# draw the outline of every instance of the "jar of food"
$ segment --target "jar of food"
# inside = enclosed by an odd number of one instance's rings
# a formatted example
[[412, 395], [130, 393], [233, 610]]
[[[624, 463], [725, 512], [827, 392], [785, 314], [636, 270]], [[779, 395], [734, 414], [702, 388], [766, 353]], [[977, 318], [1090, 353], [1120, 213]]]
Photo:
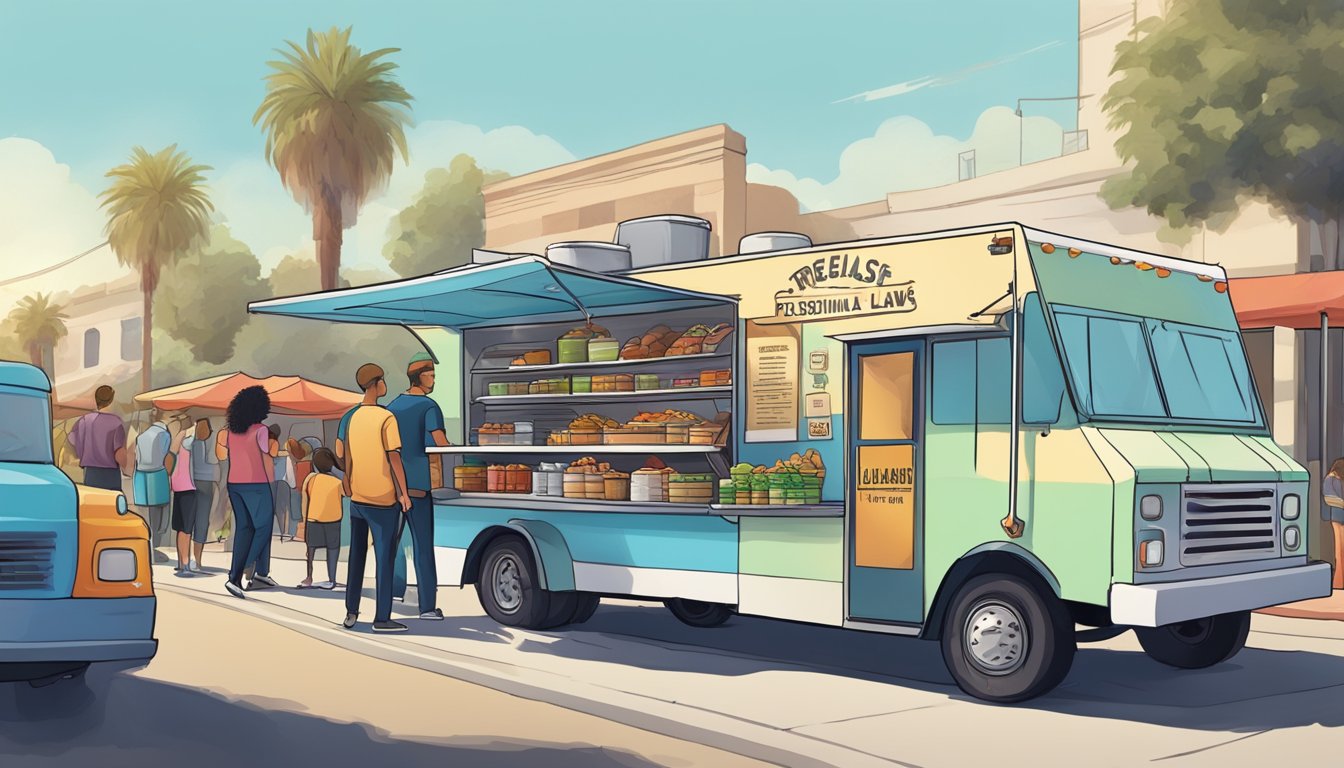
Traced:
[[586, 498], [586, 475], [582, 472], [566, 471], [563, 475], [563, 497], [571, 499], [582, 499]]
[[631, 486], [630, 475], [622, 472], [610, 471], [603, 475], [604, 487], [604, 493], [606, 500], [619, 501], [630, 500]]

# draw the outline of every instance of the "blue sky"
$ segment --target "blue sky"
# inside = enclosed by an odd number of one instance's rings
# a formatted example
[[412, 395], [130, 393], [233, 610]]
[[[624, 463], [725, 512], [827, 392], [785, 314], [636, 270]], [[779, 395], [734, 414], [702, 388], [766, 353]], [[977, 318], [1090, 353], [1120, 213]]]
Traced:
[[[35, 142], [51, 154], [47, 166], [69, 168], [69, 181], [92, 195], [102, 188], [105, 169], [122, 162], [136, 143], [155, 149], [174, 142], [214, 168], [220, 211], [259, 255], [295, 250], [310, 233], [297, 206], [285, 210], [277, 178], [262, 164], [263, 136], [250, 122], [264, 89], [265, 63], [286, 38], [301, 41], [307, 28], [354, 25], [354, 42], [363, 48], [398, 47], [399, 78], [416, 99], [412, 168], [394, 178], [387, 211], [405, 203], [425, 169], [489, 138], [488, 162], [512, 173], [613, 150], [703, 125], [725, 122], [746, 136], [753, 178], [791, 186], [809, 208], [842, 204], [920, 183], [894, 168], [860, 186], [839, 184], [842, 153], [858, 145], [889, 154], [929, 137], [968, 142], [976, 128], [1001, 132], [1017, 98], [1066, 96], [1077, 93], [1077, 0], [977, 0], [962, 2], [730, 0], [545, 2], [271, 1], [196, 2], [0, 0], [0, 59], [10, 75], [0, 116], [0, 142], [12, 137]], [[347, 239], [358, 262], [375, 263], [386, 212], [367, 212], [381, 231]], [[1028, 108], [1072, 129], [1073, 104]], [[36, 160], [0, 168], [0, 177], [16, 169], [43, 166]], [[51, 245], [38, 261], [57, 260], [62, 246]], [[955, 156], [937, 161], [955, 178]], [[0, 234], [0, 262], [10, 257]], [[511, 125], [526, 130], [488, 134]], [[872, 159], [855, 153], [851, 165]], [[0, 263], [0, 278], [15, 270]]]

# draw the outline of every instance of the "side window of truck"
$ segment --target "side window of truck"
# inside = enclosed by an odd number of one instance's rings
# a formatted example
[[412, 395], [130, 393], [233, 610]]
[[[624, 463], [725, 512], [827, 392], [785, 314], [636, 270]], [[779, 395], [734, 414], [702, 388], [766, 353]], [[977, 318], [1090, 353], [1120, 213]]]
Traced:
[[1052, 341], [1038, 294], [1032, 293], [1027, 298], [1024, 305], [1022, 377], [1023, 395], [1023, 422], [1031, 424], [1053, 424], [1059, 421], [1065, 394], [1065, 384], [1059, 359]]
[[932, 415], [934, 423], [939, 425], [1006, 424], [1010, 421], [1010, 394], [1011, 348], [1008, 338], [985, 339], [934, 343], [933, 359]]

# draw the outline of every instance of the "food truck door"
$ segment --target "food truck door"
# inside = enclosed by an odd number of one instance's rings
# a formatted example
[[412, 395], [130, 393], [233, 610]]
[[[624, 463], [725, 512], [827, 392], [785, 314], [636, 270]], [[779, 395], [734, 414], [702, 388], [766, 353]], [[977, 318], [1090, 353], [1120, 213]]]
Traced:
[[853, 620], [919, 623], [922, 619], [922, 495], [919, 484], [923, 414], [923, 377], [924, 341], [854, 344], [849, 348], [850, 414], [850, 447], [848, 489], [848, 617]]

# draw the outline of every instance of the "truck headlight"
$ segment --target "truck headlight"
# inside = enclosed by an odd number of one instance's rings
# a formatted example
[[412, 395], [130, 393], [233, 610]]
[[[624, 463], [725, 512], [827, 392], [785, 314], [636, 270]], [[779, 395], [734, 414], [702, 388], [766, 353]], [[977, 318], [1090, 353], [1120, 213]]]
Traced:
[[1147, 539], [1139, 543], [1138, 560], [1142, 567], [1158, 567], [1162, 565], [1164, 553], [1164, 542], [1162, 538]]
[[1281, 502], [1281, 515], [1284, 520], [1296, 520], [1300, 513], [1300, 497], [1294, 494], [1290, 494], [1284, 496]]
[[99, 581], [114, 582], [129, 582], [135, 580], [138, 566], [136, 554], [133, 550], [120, 548], [108, 548], [101, 551], [98, 559], [97, 574]]
[[1143, 519], [1148, 520], [1156, 520], [1160, 519], [1163, 513], [1163, 506], [1162, 497], [1158, 495], [1146, 495], [1142, 497], [1140, 505], [1140, 513]]
[[116, 499], [116, 510], [119, 515], [126, 515], [129, 511], [128, 504], [124, 495], [119, 493]]
[[1290, 551], [1296, 551], [1300, 544], [1300, 529], [1295, 526], [1290, 526], [1284, 529], [1283, 538], [1284, 547]]

